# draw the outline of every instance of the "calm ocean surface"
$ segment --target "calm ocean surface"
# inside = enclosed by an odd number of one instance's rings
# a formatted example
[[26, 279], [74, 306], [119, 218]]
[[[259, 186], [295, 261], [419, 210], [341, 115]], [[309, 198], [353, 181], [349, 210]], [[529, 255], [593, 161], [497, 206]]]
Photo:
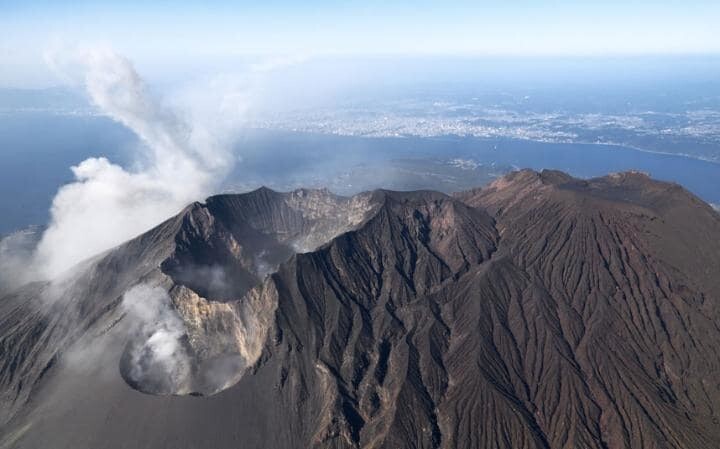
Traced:
[[[616, 146], [584, 144], [557, 144], [508, 139], [488, 139], [461, 137], [423, 138], [368, 138], [267, 131], [252, 131], [244, 134], [237, 143], [242, 159], [230, 175], [229, 184], [270, 181], [292, 176], [296, 179], [312, 174], [316, 178], [324, 173], [336, 173], [349, 167], [401, 158], [444, 160], [459, 158], [504, 167], [562, 170], [579, 177], [592, 177], [625, 170], [638, 170], [650, 173], [655, 178], [679, 183], [708, 202], [720, 204], [720, 164], [686, 157], [652, 153]], [[52, 198], [60, 185], [73, 180], [69, 167], [91, 156], [104, 156], [124, 166], [129, 164], [138, 145], [136, 138], [121, 126], [105, 118], [61, 116], [37, 113], [25, 113], [17, 116], [0, 116], [0, 235], [34, 224], [46, 224]]]

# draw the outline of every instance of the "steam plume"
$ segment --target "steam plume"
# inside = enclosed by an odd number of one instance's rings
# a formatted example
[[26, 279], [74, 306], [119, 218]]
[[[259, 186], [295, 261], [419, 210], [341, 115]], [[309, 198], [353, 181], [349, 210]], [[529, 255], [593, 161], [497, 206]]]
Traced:
[[183, 342], [185, 331], [184, 324], [173, 308], [169, 296], [163, 288], [140, 284], [125, 293], [122, 304], [132, 323], [136, 325], [134, 332], [136, 338], [130, 342], [125, 355], [128, 359], [120, 365], [128, 370], [123, 373], [127, 380], [149, 392], [169, 394], [186, 394], [190, 392], [190, 387], [192, 364]]
[[78, 51], [69, 63], [55, 57], [48, 60], [62, 70], [79, 72], [79, 79], [93, 102], [102, 112], [131, 129], [143, 142], [143, 159], [141, 167], [130, 171], [103, 158], [90, 158], [73, 167], [75, 182], [62, 187], [54, 198], [51, 211], [51, 222], [39, 245], [36, 258], [42, 273], [47, 277], [52, 278], [81, 260], [117, 245], [159, 223], [193, 200], [202, 199], [213, 191], [234, 163], [226, 136], [219, 135], [204, 122], [188, 121], [164, 107], [149, 94], [148, 89], [128, 60], [105, 48]]

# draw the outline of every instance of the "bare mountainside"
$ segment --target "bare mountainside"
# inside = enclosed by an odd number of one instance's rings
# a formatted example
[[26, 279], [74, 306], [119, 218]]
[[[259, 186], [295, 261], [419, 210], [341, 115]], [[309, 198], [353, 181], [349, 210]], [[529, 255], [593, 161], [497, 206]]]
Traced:
[[637, 172], [579, 181], [559, 172], [518, 171], [498, 180], [486, 188], [455, 194], [377, 191], [346, 198], [311, 189], [282, 194], [265, 189], [239, 195], [221, 195], [193, 205], [156, 228], [77, 267], [57, 281], [27, 285], [0, 298], [0, 448], [310, 448], [720, 448], [720, 215], [678, 185], [657, 182]]

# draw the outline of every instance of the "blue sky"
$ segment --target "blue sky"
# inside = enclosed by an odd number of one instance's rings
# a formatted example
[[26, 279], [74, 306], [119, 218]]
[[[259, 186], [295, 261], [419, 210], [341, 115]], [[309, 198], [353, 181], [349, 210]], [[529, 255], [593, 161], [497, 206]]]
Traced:
[[43, 55], [48, 49], [62, 45], [89, 45], [97, 43], [111, 46], [151, 72], [163, 67], [182, 67], [192, 60], [196, 64], [211, 64], [225, 59], [252, 56], [382, 55], [436, 55], [479, 56], [495, 55], [536, 56], [550, 55], [581, 56], [651, 54], [720, 54], [720, 2], [707, 0], [623, 1], [516, 0], [512, 2], [462, 1], [294, 1], [232, 2], [226, 1], [174, 2], [104, 1], [0, 1], [0, 59], [4, 68], [0, 73], [0, 86], [51, 83], [51, 77], [44, 66]]

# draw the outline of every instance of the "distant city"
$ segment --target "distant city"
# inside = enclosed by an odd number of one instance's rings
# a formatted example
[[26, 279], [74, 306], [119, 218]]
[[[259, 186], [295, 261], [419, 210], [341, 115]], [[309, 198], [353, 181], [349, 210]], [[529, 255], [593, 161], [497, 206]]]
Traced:
[[382, 104], [360, 107], [337, 107], [322, 109], [292, 111], [254, 120], [249, 125], [258, 128], [364, 137], [411, 137], [466, 136], [488, 138], [509, 138], [554, 143], [581, 143], [617, 145], [653, 152], [684, 155], [710, 161], [720, 161], [720, 110], [704, 109], [669, 112], [644, 111], [622, 115], [598, 112], [578, 113], [563, 111], [538, 112], [523, 110], [522, 98], [514, 109], [488, 106], [472, 101], [459, 103], [438, 101], [430, 103], [408, 100], [403, 103]]
[[[375, 138], [430, 137], [451, 136], [489, 138], [508, 138], [550, 143], [575, 143], [617, 145], [655, 153], [682, 155], [708, 161], [720, 162], [720, 96], [711, 91], [706, 97], [666, 103], [658, 111], [647, 108], [655, 98], [641, 98], [637, 105], [623, 105], [621, 110], [612, 102], [590, 101], [579, 110], [565, 98], [548, 101], [543, 97], [536, 99], [528, 95], [502, 93], [477, 97], [457, 91], [445, 98], [407, 97], [386, 101], [374, 97], [350, 100], [329, 105], [253, 112], [245, 123], [246, 128]], [[40, 97], [40, 93], [3, 89], [0, 93], [0, 117], [21, 114], [43, 114], [73, 116], [96, 116], [101, 114], [72, 91], [50, 89], [51, 95]], [[34, 97], [43, 98], [34, 102]]]

